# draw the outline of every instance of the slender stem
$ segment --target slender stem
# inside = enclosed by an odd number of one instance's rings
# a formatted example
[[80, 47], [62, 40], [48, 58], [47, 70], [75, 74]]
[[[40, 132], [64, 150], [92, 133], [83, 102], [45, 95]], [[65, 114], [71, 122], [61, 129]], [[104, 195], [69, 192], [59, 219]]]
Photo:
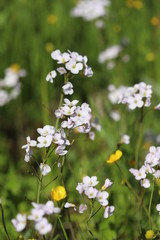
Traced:
[[58, 215], [58, 219], [62, 229], [65, 239], [68, 240], [68, 237], [63, 225], [63, 224], [59, 216]]
[[40, 180], [38, 185], [37, 196], [37, 203], [39, 203], [40, 195], [40, 193], [42, 185], [43, 175], [41, 174]]
[[[3, 209], [2, 203], [0, 202], [1, 214], [2, 214], [2, 224], [3, 224], [3, 227], [5, 232], [8, 240], [10, 240], [9, 234], [9, 235], [5, 224], [4, 210]], [[1, 201], [1, 200], [0, 200]]]
[[136, 169], [138, 165], [139, 152], [142, 140], [143, 126], [143, 108], [141, 108], [141, 112], [139, 113], [141, 113], [140, 117], [139, 126], [139, 132], [138, 139], [136, 147], [135, 156], [135, 165]]
[[153, 181], [151, 193], [149, 204], [148, 212], [149, 214], [149, 225], [150, 229], [152, 229], [151, 218], [151, 208], [153, 196], [154, 188], [154, 181]]
[[91, 205], [91, 211], [88, 219], [86, 223], [87, 223], [87, 229], [91, 236], [95, 239], [96, 239], [94, 235], [90, 229], [89, 226], [89, 221], [91, 220], [92, 216], [96, 215], [94, 213], [93, 215], [94, 205], [94, 200], [92, 199], [91, 203], [90, 201]]

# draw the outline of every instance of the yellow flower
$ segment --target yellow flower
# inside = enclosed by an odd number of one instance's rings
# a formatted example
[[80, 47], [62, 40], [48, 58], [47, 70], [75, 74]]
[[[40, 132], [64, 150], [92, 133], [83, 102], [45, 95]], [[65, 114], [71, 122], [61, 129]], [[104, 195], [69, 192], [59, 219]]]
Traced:
[[143, 7], [143, 3], [140, 1], [138, 0], [136, 1], [137, 0], [133, 1], [133, 7], [137, 9], [141, 9]]
[[154, 26], [158, 26], [160, 22], [159, 18], [155, 16], [154, 15], [151, 19], [151, 24]]
[[62, 186], [58, 186], [54, 189], [53, 187], [51, 191], [51, 195], [53, 199], [53, 200], [58, 201], [59, 201], [63, 199], [67, 196], [65, 188]]
[[45, 50], [50, 53], [54, 50], [54, 44], [50, 42], [49, 42], [45, 44]]
[[152, 230], [147, 230], [145, 235], [146, 239], [152, 239], [154, 235], [154, 231]]
[[151, 62], [155, 60], [155, 54], [153, 52], [149, 52], [146, 56], [147, 61]]
[[9, 67], [13, 70], [11, 71], [18, 72], [20, 71], [20, 65], [16, 64], [13, 64]]
[[53, 14], [49, 14], [51, 15], [48, 15], [47, 20], [48, 23], [50, 24], [54, 24], [57, 20], [57, 16]]
[[109, 159], [107, 159], [107, 163], [113, 163], [117, 161], [121, 158], [122, 154], [122, 151], [118, 150], [116, 152], [110, 155]]

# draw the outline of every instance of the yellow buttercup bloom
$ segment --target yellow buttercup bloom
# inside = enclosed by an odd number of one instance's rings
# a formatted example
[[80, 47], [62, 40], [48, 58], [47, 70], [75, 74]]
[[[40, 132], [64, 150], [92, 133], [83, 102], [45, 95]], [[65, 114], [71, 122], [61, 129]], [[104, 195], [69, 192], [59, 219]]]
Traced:
[[13, 64], [9, 67], [13, 70], [11, 71], [18, 72], [19, 72], [20, 68], [20, 65], [16, 64]]
[[116, 152], [110, 155], [109, 159], [107, 159], [107, 163], [113, 163], [117, 161], [121, 158], [122, 154], [122, 151], [118, 150]]
[[154, 26], [158, 26], [160, 23], [160, 19], [158, 17], [154, 16], [151, 18], [151, 24]]
[[49, 24], [53, 24], [57, 22], [57, 16], [53, 14], [50, 14], [49, 16], [48, 14], [47, 21]]
[[148, 230], [147, 232], [146, 230], [145, 238], [148, 239], [152, 239], [154, 235], [154, 231], [152, 230]]
[[58, 186], [54, 189], [55, 188], [52, 188], [51, 195], [54, 201], [59, 201], [63, 199], [67, 196], [65, 188], [62, 186]]

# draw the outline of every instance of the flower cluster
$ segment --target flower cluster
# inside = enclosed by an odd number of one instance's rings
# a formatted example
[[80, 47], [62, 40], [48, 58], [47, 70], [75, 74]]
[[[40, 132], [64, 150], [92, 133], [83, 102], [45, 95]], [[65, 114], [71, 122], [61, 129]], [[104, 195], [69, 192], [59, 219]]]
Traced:
[[34, 202], [32, 202], [33, 208], [31, 211], [30, 216], [29, 214], [28, 218], [26, 214], [17, 214], [16, 218], [11, 220], [11, 221], [17, 232], [20, 232], [24, 230], [27, 224], [27, 219], [34, 222], [34, 225], [36, 232], [37, 230], [40, 235], [44, 235], [52, 231], [52, 224], [48, 222], [48, 219], [44, 216], [49, 215], [56, 214], [60, 213], [61, 209], [58, 207], [54, 207], [54, 203], [51, 201], [49, 201], [45, 204], [38, 204]]
[[113, 214], [114, 210], [114, 206], [110, 206], [108, 205], [109, 203], [108, 201], [109, 193], [104, 190], [110, 187], [111, 187], [112, 183], [108, 178], [107, 180], [106, 178], [105, 183], [101, 189], [102, 190], [96, 190], [98, 189], [94, 187], [100, 182], [98, 181], [96, 176], [88, 177], [90, 176], [86, 176], [84, 177], [83, 178], [83, 182], [78, 184], [76, 188], [76, 190], [81, 194], [85, 193], [83, 194], [89, 199], [93, 199], [91, 200], [97, 199], [97, 200], [100, 204], [102, 206], [105, 208], [104, 214], [104, 218], [107, 218]]
[[106, 49], [100, 53], [98, 58], [98, 62], [102, 64], [103, 63], [107, 61], [107, 60], [111, 60], [117, 58], [122, 50], [122, 47], [119, 45], [114, 45]]
[[[58, 63], [56, 64], [61, 64], [62, 66], [57, 68], [56, 70], [51, 70], [53, 71], [49, 72], [46, 78], [46, 80], [52, 83], [53, 83], [53, 79], [56, 78], [58, 72], [61, 75], [67, 74], [68, 73], [77, 74], [81, 71], [83, 71], [84, 76], [89, 77], [93, 76], [93, 72], [91, 68], [87, 64], [88, 59], [87, 56], [82, 56], [76, 52], [72, 52], [68, 50], [68, 52], [61, 53], [61, 51], [60, 50], [56, 50], [51, 53], [52, 60], [53, 59]], [[71, 87], [72, 89], [72, 85], [68, 86], [63, 88], [65, 89], [64, 90], [69, 87], [69, 88]]]
[[110, 0], [80, 0], [76, 6], [72, 9], [71, 14], [73, 17], [81, 17], [86, 21], [91, 21], [98, 18], [105, 16], [107, 12], [106, 9], [106, 7], [110, 5]]
[[152, 90], [152, 86], [147, 84], [143, 82], [139, 82], [141, 83], [136, 84], [132, 87], [120, 86], [119, 88], [115, 88], [115, 86], [113, 85], [109, 85], [108, 89], [109, 91], [108, 97], [111, 102], [111, 103], [115, 104], [118, 103], [127, 104], [129, 109], [133, 110], [136, 108], [142, 108], [143, 106], [148, 107], [150, 106], [151, 102]]
[[13, 65], [5, 70], [5, 75], [4, 79], [0, 80], [0, 106], [3, 106], [9, 102], [13, 99], [15, 99], [20, 93], [21, 87], [21, 83], [20, 85], [19, 79], [26, 76], [26, 71], [22, 69], [20, 69], [19, 65], [15, 64], [13, 64]]
[[[43, 148], [43, 147], [48, 148], [52, 145], [54, 145], [55, 149], [55, 153], [60, 156], [61, 156], [65, 155], [68, 151], [67, 152], [66, 147], [70, 145], [70, 143], [68, 139], [67, 140], [66, 135], [63, 129], [59, 130], [56, 131], [54, 127], [55, 126], [48, 125], [46, 125], [42, 128], [38, 128], [37, 131], [40, 135], [37, 139], [37, 141], [33, 140], [32, 141], [28, 135], [27, 140], [27, 144], [22, 146], [22, 149], [25, 149], [26, 152], [24, 161], [29, 162], [31, 157], [32, 157], [33, 151], [31, 148], [32, 147]], [[47, 175], [51, 170], [49, 166], [47, 164], [43, 163], [40, 164], [40, 169], [43, 175]]]
[[134, 175], [135, 179], [140, 181], [141, 186], [145, 188], [149, 188], [151, 184], [150, 185], [150, 181], [147, 177], [148, 174], [152, 175], [154, 179], [155, 178], [160, 178], [160, 170], [157, 170], [157, 166], [160, 166], [160, 147], [151, 146], [149, 149], [149, 153], [146, 155], [144, 163], [140, 169], [137, 169], [131, 168], [129, 171]]
[[129, 109], [134, 110], [136, 108], [142, 108], [143, 106], [148, 107], [150, 106], [151, 102], [152, 90], [152, 86], [147, 84], [143, 82], [139, 82], [141, 83], [136, 84], [132, 87], [127, 88], [126, 92], [124, 93], [123, 97], [119, 102], [123, 104], [127, 104]]

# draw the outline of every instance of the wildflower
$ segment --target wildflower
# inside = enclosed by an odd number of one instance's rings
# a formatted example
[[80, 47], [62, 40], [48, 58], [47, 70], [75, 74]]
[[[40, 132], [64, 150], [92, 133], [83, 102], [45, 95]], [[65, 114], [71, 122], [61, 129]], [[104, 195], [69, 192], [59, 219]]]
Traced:
[[57, 16], [53, 14], [51, 14], [47, 16], [47, 21], [49, 24], [53, 24], [56, 23], [57, 19]]
[[46, 52], [52, 53], [51, 52], [53, 51], [54, 47], [54, 46], [52, 42], [48, 42], [45, 44], [45, 48]]
[[99, 63], [104, 63], [105, 61], [117, 58], [122, 50], [122, 47], [119, 45], [114, 45], [106, 49], [102, 52], [100, 53], [98, 59]]
[[33, 221], [38, 222], [41, 220], [45, 213], [43, 209], [42, 208], [40, 209], [36, 208], [38, 209], [33, 209], [32, 208], [31, 213], [28, 217], [28, 219]]
[[54, 70], [50, 72], [49, 72], [46, 77], [46, 81], [48, 81], [52, 83], [53, 83], [53, 79], [56, 78], [57, 74], [55, 70]]
[[84, 69], [83, 68], [83, 64], [81, 63], [77, 63], [75, 59], [71, 58], [73, 59], [70, 59], [70, 61], [66, 63], [65, 67], [69, 70], [74, 74], [78, 74], [80, 70]]
[[113, 215], [113, 213], [115, 209], [115, 207], [113, 206], [107, 206], [105, 209], [104, 214], [104, 218], [108, 218], [109, 216]]
[[152, 230], [147, 230], [145, 234], [145, 238], [148, 239], [152, 239], [154, 235], [154, 231]]
[[105, 181], [105, 184], [103, 185], [101, 190], [105, 190], [107, 188], [111, 187], [113, 183], [112, 183], [110, 179], [107, 178]]
[[97, 189], [92, 187], [89, 187], [85, 189], [85, 195], [90, 199], [95, 198], [97, 196], [98, 190]]
[[153, 62], [155, 59], [155, 54], [153, 52], [149, 52], [146, 56], [147, 61], [149, 62]]
[[43, 176], [47, 175], [51, 170], [50, 166], [46, 164], [41, 163], [40, 165], [40, 169]]
[[116, 122], [118, 122], [120, 119], [120, 115], [118, 111], [111, 111], [110, 113], [110, 117]]
[[78, 212], [79, 210], [79, 213], [85, 213], [83, 212], [87, 210], [87, 205], [85, 204], [80, 204], [79, 208]]
[[53, 138], [51, 135], [46, 135], [48, 136], [41, 136], [37, 138], [37, 139], [39, 143], [37, 145], [38, 148], [47, 147], [49, 147], [51, 145]]
[[100, 17], [102, 17], [106, 15], [106, 8], [110, 3], [110, 1], [108, 0], [80, 0], [76, 6], [72, 9], [71, 14], [74, 17], [81, 17], [86, 21], [91, 21]]
[[65, 68], [64, 67], [60, 67], [56, 69], [58, 70], [56, 71], [58, 71], [60, 75], [66, 74], [67, 72]]
[[65, 208], [76, 207], [75, 204], [67, 202], [66, 202], [64, 206]]
[[97, 177], [96, 176], [88, 177], [90, 176], [86, 176], [84, 177], [83, 178], [83, 183], [84, 187], [92, 187], [96, 186], [99, 182], [98, 180], [97, 182]]
[[158, 17], [154, 16], [151, 18], [151, 24], [154, 26], [158, 26], [160, 23], [160, 19]]
[[63, 199], [67, 196], [65, 188], [63, 186], [59, 186], [57, 187], [55, 188], [57, 189], [52, 188], [51, 195], [53, 199], [53, 200], [58, 201], [62, 200]]
[[122, 154], [122, 151], [118, 150], [114, 153], [113, 154], [112, 153], [107, 161], [107, 163], [113, 163], [117, 161], [121, 158]]
[[46, 125], [42, 128], [38, 128], [37, 131], [41, 136], [53, 135], [55, 132], [55, 128], [53, 126], [49, 125]]
[[44, 235], [50, 232], [51, 232], [52, 228], [52, 226], [48, 221], [46, 218], [43, 218], [35, 224], [35, 229], [42, 235]]
[[122, 134], [120, 141], [121, 144], [129, 144], [130, 142], [130, 137], [128, 135], [124, 134]]
[[16, 218], [11, 220], [11, 221], [17, 232], [20, 232], [24, 230], [26, 226], [27, 222], [27, 218], [26, 214], [17, 214]]
[[150, 181], [147, 179], [142, 179], [140, 182], [141, 186], [143, 186], [145, 188], [149, 188], [150, 186]]
[[107, 199], [109, 195], [108, 192], [104, 191], [100, 191], [98, 192], [96, 197], [99, 203], [103, 206], [107, 206], [108, 204], [108, 200]]

